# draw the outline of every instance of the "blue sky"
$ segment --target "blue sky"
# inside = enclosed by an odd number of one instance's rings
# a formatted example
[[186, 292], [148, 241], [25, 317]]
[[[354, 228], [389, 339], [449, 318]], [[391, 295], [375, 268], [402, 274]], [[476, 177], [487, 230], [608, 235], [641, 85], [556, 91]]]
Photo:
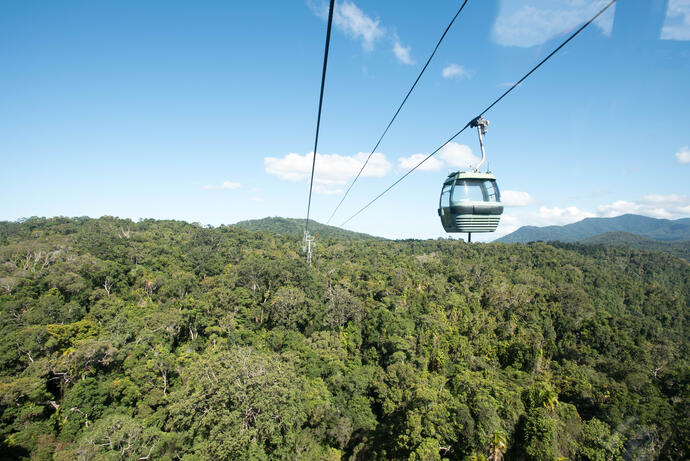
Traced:
[[[16, 1], [0, 2], [0, 219], [11, 220], [31, 216], [117, 216], [133, 218], [170, 218], [215, 225], [268, 216], [304, 217], [325, 35], [325, 1], [228, 2], [138, 1], [100, 2]], [[526, 225], [566, 224], [589, 216], [613, 216], [628, 212], [668, 218], [690, 216], [690, 0], [623, 1], [584, 32], [485, 116], [491, 123], [486, 140], [488, 164], [499, 180], [506, 208], [498, 233], [480, 236], [486, 241]], [[337, 226], [396, 179], [418, 155], [430, 153], [560, 43], [565, 36], [603, 4], [601, 0], [470, 0], [371, 162], [332, 222]], [[327, 76], [312, 217], [325, 223], [459, 6], [460, 1], [384, 2], [338, 1]], [[348, 229], [396, 238], [433, 238], [444, 235], [436, 211], [442, 181], [450, 170], [475, 161], [479, 149], [476, 132], [468, 132], [347, 225]]]

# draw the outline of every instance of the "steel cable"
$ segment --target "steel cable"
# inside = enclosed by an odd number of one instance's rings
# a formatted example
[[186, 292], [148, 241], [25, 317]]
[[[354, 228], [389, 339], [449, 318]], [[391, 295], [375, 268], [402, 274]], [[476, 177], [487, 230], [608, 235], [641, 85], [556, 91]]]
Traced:
[[310, 216], [310, 210], [314, 178], [315, 164], [316, 160], [321, 116], [326, 75], [328, 56], [333, 17], [334, 7], [335, 0], [330, 0], [327, 31], [325, 46], [320, 93], [318, 109], [317, 121], [312, 164], [311, 176], [309, 192], [307, 214], [305, 222], [305, 236], [307, 235]]
[[332, 213], [327, 222], [327, 225], [331, 221], [335, 214], [338, 210], [354, 185], [367, 165], [370, 159], [377, 149], [406, 102], [427, 68], [446, 35], [457, 18], [469, 0], [465, 0], [444, 31], [442, 35], [422, 69], [388, 124], [369, 155], [337, 206]]
[[472, 122], [485, 114], [507, 95], [547, 61], [576, 36], [594, 21], [618, 0], [611, 0], [610, 2], [572, 34], [562, 43], [499, 97], [495, 100], [485, 109], [445, 142], [397, 180], [391, 185], [340, 225], [342, 227], [359, 214], [366, 209], [429, 159], [469, 127]]

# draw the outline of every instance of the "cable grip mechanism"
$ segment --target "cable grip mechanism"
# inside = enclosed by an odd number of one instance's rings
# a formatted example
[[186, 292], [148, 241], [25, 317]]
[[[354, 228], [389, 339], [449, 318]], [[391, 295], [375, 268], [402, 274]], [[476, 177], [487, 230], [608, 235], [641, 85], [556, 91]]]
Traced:
[[479, 116], [474, 119], [470, 122], [469, 126], [473, 128], [477, 128], [482, 156], [482, 158], [478, 165], [474, 168], [473, 172], [478, 172], [479, 168], [484, 162], [486, 158], [484, 144], [482, 135], [486, 134], [488, 129], [489, 121]]

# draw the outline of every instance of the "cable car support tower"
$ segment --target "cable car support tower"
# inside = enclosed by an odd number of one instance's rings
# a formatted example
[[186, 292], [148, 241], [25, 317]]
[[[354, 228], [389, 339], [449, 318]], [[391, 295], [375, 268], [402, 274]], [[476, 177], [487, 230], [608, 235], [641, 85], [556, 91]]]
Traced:
[[318, 149], [318, 143], [321, 117], [326, 76], [329, 48], [333, 19], [335, 0], [330, 0], [325, 46], [321, 82], [317, 118], [316, 129], [313, 153], [310, 184], [308, 200], [307, 213], [305, 221], [303, 251], [307, 251], [307, 261], [310, 267], [312, 263], [312, 247], [314, 238], [308, 231], [312, 195], [314, 179], [315, 167]]
[[305, 228], [304, 235], [302, 251], [306, 252], [307, 262], [310, 267], [312, 264], [312, 247], [315, 246], [314, 238]]

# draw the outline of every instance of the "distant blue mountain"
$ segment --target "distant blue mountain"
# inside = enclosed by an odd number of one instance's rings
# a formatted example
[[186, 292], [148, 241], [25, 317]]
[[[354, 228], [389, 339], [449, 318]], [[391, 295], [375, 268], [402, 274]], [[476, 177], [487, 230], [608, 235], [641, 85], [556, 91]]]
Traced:
[[562, 226], [548, 226], [544, 227], [524, 226], [514, 232], [496, 240], [500, 242], [527, 243], [535, 241], [550, 241], [575, 242], [588, 239], [604, 233], [622, 231], [665, 242], [690, 240], [690, 218], [683, 218], [675, 220], [659, 219], [631, 214], [626, 214], [617, 217], [609, 218], [586, 218], [578, 222]]

